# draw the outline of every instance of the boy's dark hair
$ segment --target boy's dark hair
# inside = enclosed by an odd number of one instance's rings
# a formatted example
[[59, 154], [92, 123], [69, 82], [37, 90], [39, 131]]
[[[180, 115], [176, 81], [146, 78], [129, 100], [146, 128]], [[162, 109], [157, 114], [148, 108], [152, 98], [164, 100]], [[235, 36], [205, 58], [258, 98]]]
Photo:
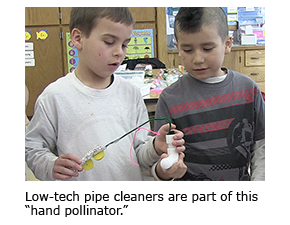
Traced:
[[111, 20], [114, 22], [118, 22], [123, 23], [129, 26], [130, 25], [135, 24], [135, 22], [133, 18], [131, 13], [127, 7], [74, 7], [76, 8], [72, 8], [70, 18], [70, 32], [75, 28], [77, 28], [81, 30], [88, 38], [93, 28], [97, 25], [98, 21], [98, 19], [106, 18]]
[[202, 25], [215, 26], [223, 42], [228, 35], [228, 31], [227, 18], [225, 13], [222, 8], [216, 7], [182, 7], [176, 16], [174, 26], [174, 32], [176, 40], [179, 38], [177, 36], [178, 32], [194, 33], [201, 30]]

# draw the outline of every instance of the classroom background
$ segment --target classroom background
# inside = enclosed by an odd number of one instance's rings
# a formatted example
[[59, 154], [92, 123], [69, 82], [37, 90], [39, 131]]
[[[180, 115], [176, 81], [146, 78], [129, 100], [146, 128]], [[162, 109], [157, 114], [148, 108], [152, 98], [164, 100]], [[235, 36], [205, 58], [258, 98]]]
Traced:
[[[35, 100], [47, 85], [52, 82], [68, 73], [70, 68], [77, 64], [77, 53], [69, 44], [69, 33], [70, 7], [25, 7], [25, 82], [29, 90], [29, 102], [26, 110], [27, 116], [32, 118]], [[174, 21], [174, 16], [178, 11], [178, 7], [129, 7], [136, 22], [134, 29], [143, 31], [145, 34], [143, 38], [137, 37], [137, 41], [142, 40], [144, 42], [134, 46], [134, 37], [131, 42], [132, 48], [129, 47], [128, 52], [136, 53], [141, 51], [139, 58], [147, 57], [152, 58], [152, 56], [157, 59], [165, 65], [162, 71], [153, 64], [153, 71], [145, 71], [145, 75], [161, 75], [160, 78], [170, 75], [180, 75], [183, 71], [182, 62], [179, 56], [176, 48], [172, 47], [172, 21]], [[228, 15], [230, 34], [234, 35], [240, 32], [245, 32], [245, 25], [251, 25], [256, 36], [256, 42], [248, 44], [241, 44], [240, 40], [234, 37], [235, 43], [230, 54], [226, 55], [223, 65], [228, 68], [245, 74], [249, 76], [257, 82], [261, 90], [265, 93], [265, 41], [260, 42], [265, 39], [265, 9], [262, 7], [254, 7], [250, 8], [242, 7], [223, 7]], [[144, 97], [150, 111], [154, 110], [154, 106], [148, 104], [154, 102], [148, 95]], [[167, 85], [167, 82], [163, 85], [159, 85], [160, 89]], [[173, 78], [169, 76], [169, 85]], [[151, 89], [155, 87], [151, 82]], [[143, 80], [148, 81], [149, 76]], [[141, 48], [142, 44], [146, 47]], [[141, 65], [141, 70], [144, 69]]]
[[[175, 17], [180, 7], [129, 7], [136, 22], [128, 48], [127, 54], [124, 63], [128, 70], [116, 72], [116, 75], [120, 75], [127, 79], [138, 86], [145, 102], [148, 112], [150, 118], [154, 117], [154, 115], [158, 98], [163, 89], [170, 85], [186, 72], [174, 44], [173, 26]], [[34, 111], [34, 105], [37, 98], [47, 85], [70, 72], [77, 67], [78, 61], [78, 55], [77, 51], [70, 42], [69, 24], [71, 7], [25, 7], [25, 83], [29, 91], [29, 99], [26, 111], [28, 118], [32, 118]], [[225, 56], [223, 66], [247, 75], [256, 81], [263, 94], [265, 93], [265, 7], [222, 7], [226, 13], [228, 20], [229, 34], [233, 36], [234, 43], [231, 53]], [[28, 176], [31, 177], [29, 172]]]

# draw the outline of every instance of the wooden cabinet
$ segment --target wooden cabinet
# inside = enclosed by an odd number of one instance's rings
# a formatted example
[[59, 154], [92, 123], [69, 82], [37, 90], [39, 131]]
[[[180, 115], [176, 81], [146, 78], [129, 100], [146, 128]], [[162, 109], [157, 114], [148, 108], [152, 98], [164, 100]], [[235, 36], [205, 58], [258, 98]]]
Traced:
[[156, 21], [156, 8], [154, 7], [129, 7], [129, 9], [131, 12], [134, 19], [137, 23], [140, 22], [150, 22], [150, 21], [155, 23]]
[[60, 12], [61, 24], [67, 24], [67, 26], [70, 22], [70, 16], [71, 8], [73, 7], [60, 7]]
[[59, 16], [59, 11], [58, 7], [26, 7], [25, 10], [25, 26], [47, 25], [57, 25], [60, 23]]
[[234, 70], [240, 72], [241, 72], [242, 64], [242, 60], [241, 51], [236, 50], [232, 49], [232, 51], [228, 54], [226, 54], [224, 59], [223, 66], [228, 68], [229, 69]]
[[241, 72], [249, 76], [258, 83], [259, 86], [261, 90], [265, 92], [265, 50], [245, 50], [244, 53], [245, 58], [244, 65]]
[[234, 46], [231, 53], [226, 55], [223, 65], [224, 66], [228, 68], [239, 72], [249, 76], [250, 77], [256, 82], [261, 90], [261, 91], [265, 92], [265, 46]]
[[[44, 26], [38, 27], [26, 27], [25, 29], [30, 31], [32, 38], [26, 43], [33, 43], [33, 50], [34, 54], [35, 66], [31, 66], [25, 67], [25, 82], [29, 90], [29, 102], [27, 108], [27, 115], [32, 116], [33, 114], [34, 104], [37, 97], [43, 90], [48, 84], [54, 81], [63, 75], [63, 63], [61, 41], [59, 36], [60, 32], [58, 27], [50, 26]], [[44, 40], [37, 39], [37, 33], [41, 32], [43, 29], [49, 36]]]
[[64, 75], [63, 65], [62, 48], [62, 41], [60, 37], [60, 29], [59, 8], [55, 7], [27, 7], [25, 10], [25, 31], [26, 33], [25, 44], [29, 43], [33, 45], [33, 49], [29, 51], [33, 51], [35, 66], [25, 66], [25, 82], [29, 90], [29, 100], [26, 112], [28, 116], [32, 116], [34, 111], [34, 105], [37, 98], [47, 85]]
[[180, 56], [179, 57], [178, 50], [176, 49], [168, 49], [168, 58], [166, 66], [168, 68], [178, 68], [179, 65], [183, 65], [183, 63]]
[[265, 66], [265, 50], [246, 50], [245, 53], [245, 66]]
[[[70, 20], [70, 15], [71, 7], [25, 7], [25, 31], [30, 34], [30, 38], [25, 39], [25, 43], [33, 43], [33, 50], [35, 66], [25, 66], [25, 82], [29, 90], [29, 100], [26, 112], [28, 116], [32, 116], [34, 112], [34, 105], [37, 98], [47, 85], [61, 77], [67, 73], [67, 66], [66, 49], [64, 33], [69, 31], [68, 25]], [[40, 38], [41, 31], [45, 33], [46, 37]]]

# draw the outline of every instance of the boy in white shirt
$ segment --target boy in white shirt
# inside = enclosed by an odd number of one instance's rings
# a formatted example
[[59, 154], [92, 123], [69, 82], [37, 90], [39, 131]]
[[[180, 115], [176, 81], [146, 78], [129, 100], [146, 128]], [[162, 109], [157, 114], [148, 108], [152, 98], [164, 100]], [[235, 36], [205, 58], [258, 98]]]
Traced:
[[[79, 54], [79, 61], [77, 69], [49, 85], [38, 98], [35, 108], [35, 113], [26, 133], [26, 161], [37, 177], [42, 180], [142, 180], [141, 168], [149, 169], [159, 158], [161, 154], [166, 152], [167, 145], [165, 141], [165, 136], [169, 129], [168, 123], [159, 129], [160, 134], [153, 139], [143, 129], [138, 132], [134, 143], [133, 160], [139, 163], [140, 167], [133, 164], [130, 158], [130, 148], [133, 138], [133, 134], [108, 147], [103, 159], [99, 161], [92, 159], [94, 164], [90, 170], [84, 171], [81, 165], [82, 157], [97, 144], [103, 146], [121, 136], [125, 133], [148, 120], [147, 111], [141, 95], [138, 88], [130, 84], [120, 77], [112, 75], [124, 59], [134, 23], [131, 13], [127, 8], [85, 8], [72, 8], [70, 27], [72, 41]], [[182, 177], [186, 170], [183, 160], [185, 147], [182, 132], [175, 130], [176, 133], [173, 144], [180, 154], [179, 161], [166, 171], [160, 167], [156, 167], [156, 173], [159, 178], [168, 179]]]

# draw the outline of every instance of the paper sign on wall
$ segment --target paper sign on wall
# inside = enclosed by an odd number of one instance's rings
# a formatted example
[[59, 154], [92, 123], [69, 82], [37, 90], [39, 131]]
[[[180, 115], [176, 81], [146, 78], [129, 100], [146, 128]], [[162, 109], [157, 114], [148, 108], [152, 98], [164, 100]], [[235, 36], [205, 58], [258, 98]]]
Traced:
[[34, 44], [31, 42], [25, 42], [25, 51], [29, 50], [33, 50], [34, 48]]
[[[34, 51], [34, 46], [32, 42], [25, 42], [25, 67], [28, 67], [35, 66], [34, 52], [33, 49]], [[26, 33], [25, 35], [25, 40], [26, 38]]]
[[34, 67], [35, 65], [35, 59], [25, 59], [25, 67]]
[[25, 58], [27, 59], [34, 58], [34, 51], [25, 51]]

